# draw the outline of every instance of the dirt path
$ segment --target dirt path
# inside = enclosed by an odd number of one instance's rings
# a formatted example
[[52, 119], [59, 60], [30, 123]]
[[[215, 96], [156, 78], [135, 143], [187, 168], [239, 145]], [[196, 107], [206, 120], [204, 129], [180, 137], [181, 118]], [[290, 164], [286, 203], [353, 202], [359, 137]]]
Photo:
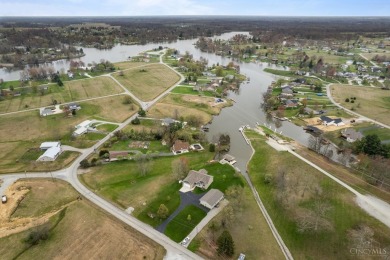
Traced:
[[0, 238], [5, 237], [9, 235], [21, 232], [31, 228], [37, 226], [41, 225], [47, 222], [49, 218], [56, 214], [65, 207], [74, 202], [72, 202], [63, 206], [59, 209], [55, 211], [51, 212], [35, 218], [30, 217], [24, 218], [13, 218], [12, 215], [15, 211], [28, 192], [31, 190], [26, 187], [18, 185], [9, 186], [5, 193], [8, 199], [6, 204], [0, 204]]

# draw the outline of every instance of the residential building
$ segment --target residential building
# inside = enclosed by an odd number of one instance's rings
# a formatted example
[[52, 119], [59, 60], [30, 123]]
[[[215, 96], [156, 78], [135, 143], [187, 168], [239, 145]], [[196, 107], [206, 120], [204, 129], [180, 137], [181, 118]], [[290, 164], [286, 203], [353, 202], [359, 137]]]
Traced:
[[60, 154], [62, 150], [61, 147], [61, 143], [59, 142], [45, 142], [40, 145], [40, 149], [46, 151], [36, 160], [39, 161], [55, 161], [55, 160]]
[[88, 120], [87, 120], [75, 126], [76, 130], [73, 133], [73, 135], [78, 136], [83, 134], [87, 132], [89, 127], [92, 125], [92, 121]]
[[220, 191], [217, 189], [211, 189], [211, 190], [207, 192], [204, 196], [200, 198], [200, 204], [204, 206], [209, 209], [213, 209], [224, 197], [224, 194]]
[[325, 116], [321, 116], [320, 118], [320, 122], [321, 121], [323, 125], [328, 126], [334, 125], [335, 126], [342, 126], [346, 124], [342, 121], [342, 119], [341, 118], [333, 119], [329, 117]]
[[345, 138], [347, 142], [356, 142], [354, 141], [360, 140], [364, 137], [362, 133], [359, 132], [352, 128], [346, 128], [348, 129], [343, 129], [341, 132], [341, 137]]
[[220, 161], [221, 164], [225, 164], [227, 163], [232, 165], [236, 163], [235, 157], [233, 157], [233, 156], [229, 154], [225, 154], [221, 160]]
[[46, 150], [49, 149], [53, 147], [61, 147], [61, 143], [59, 142], [44, 142], [40, 145], [40, 149], [42, 150]]
[[180, 140], [176, 140], [171, 149], [173, 153], [175, 155], [189, 152], [189, 148], [190, 146], [188, 142], [185, 142]]
[[182, 182], [183, 188], [184, 188], [188, 190], [192, 190], [196, 188], [194, 187], [198, 187], [202, 189], [206, 189], [210, 186], [213, 181], [213, 176], [207, 174], [207, 171], [204, 169], [202, 169], [198, 171], [192, 170], [190, 171], [187, 176]]

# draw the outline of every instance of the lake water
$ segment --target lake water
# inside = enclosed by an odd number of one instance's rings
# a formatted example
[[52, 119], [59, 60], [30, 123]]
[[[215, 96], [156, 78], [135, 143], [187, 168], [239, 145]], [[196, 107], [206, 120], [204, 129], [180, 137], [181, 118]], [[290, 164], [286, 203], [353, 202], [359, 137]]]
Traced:
[[[262, 101], [262, 94], [276, 77], [262, 71], [267, 67], [275, 67], [275, 65], [271, 65], [264, 63], [243, 63], [234, 61], [240, 65], [240, 72], [250, 78], [250, 82], [242, 84], [238, 93], [230, 93], [228, 97], [233, 99], [237, 102], [231, 107], [223, 109], [220, 115], [214, 117], [210, 126], [210, 131], [206, 134], [210, 141], [220, 133], [229, 133], [231, 140], [231, 149], [229, 153], [236, 157], [237, 162], [236, 166], [242, 171], [246, 171], [246, 165], [250, 157], [251, 151], [241, 134], [238, 130], [240, 126], [245, 125], [255, 126], [256, 122], [262, 124], [266, 121], [266, 117], [260, 106]], [[165, 47], [178, 49], [181, 53], [188, 51], [196, 59], [202, 57], [207, 59], [210, 65], [219, 63], [226, 66], [233, 59], [199, 51], [194, 45], [197, 39], [190, 40], [184, 40], [171, 43], [166, 43], [139, 45], [117, 45], [113, 48], [108, 50], [100, 50], [93, 48], [83, 48], [85, 56], [79, 59], [86, 64], [94, 62], [98, 62], [103, 59], [113, 62], [125, 61], [130, 56], [134, 56], [143, 51], [154, 49], [160, 45]], [[303, 129], [285, 120], [277, 131], [307, 146], [308, 135]], [[20, 77], [20, 71], [8, 71], [4, 69], [0, 71], [0, 77], [7, 81], [12, 80], [18, 80]], [[70, 61], [62, 60], [51, 63], [58, 72], [62, 69], [68, 70]], [[213, 38], [228, 39], [238, 33], [249, 35], [247, 32], [233, 32], [222, 34]], [[272, 124], [273, 129], [276, 127]]]

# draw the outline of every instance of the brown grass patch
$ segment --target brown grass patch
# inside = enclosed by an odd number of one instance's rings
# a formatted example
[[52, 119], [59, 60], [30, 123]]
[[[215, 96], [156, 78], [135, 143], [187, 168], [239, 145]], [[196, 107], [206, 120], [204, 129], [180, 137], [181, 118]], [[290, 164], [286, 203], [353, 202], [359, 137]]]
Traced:
[[[390, 124], [390, 117], [388, 116], [390, 107], [390, 91], [370, 87], [356, 86], [334, 84], [330, 86], [331, 90], [331, 93], [334, 98], [336, 102], [340, 103], [341, 105], [358, 113], [388, 125]], [[349, 102], [345, 102], [346, 98], [352, 99], [350, 97], [357, 97], [354, 103]]]
[[139, 108], [135, 103], [131, 105], [129, 104], [123, 104], [123, 101], [126, 95], [120, 95], [118, 96], [103, 98], [91, 101], [80, 102], [81, 107], [84, 104], [98, 105], [101, 108], [98, 114], [94, 116], [108, 121], [115, 122], [122, 122], [133, 115], [138, 112]]
[[[228, 230], [231, 234], [235, 244], [235, 255], [234, 259], [236, 259], [241, 252], [245, 254], [248, 259], [282, 259], [283, 257], [282, 253], [265, 220], [250, 190], [247, 187], [244, 191], [245, 196], [243, 209], [237, 215], [233, 223], [228, 228]], [[215, 241], [213, 241], [213, 237], [207, 232], [211, 222], [197, 235], [196, 239], [202, 241], [198, 252], [207, 259], [225, 259], [218, 256], [216, 250], [217, 247], [215, 242], [219, 234], [214, 237]], [[223, 211], [211, 221], [220, 222], [224, 213]], [[261, 237], [261, 243], [258, 241]]]
[[125, 62], [120, 62], [114, 63], [114, 66], [120, 70], [124, 70], [139, 67], [147, 65], [149, 65], [148, 63], [142, 62], [137, 62], [127, 61], [123, 61]]
[[[162, 259], [166, 251], [159, 245], [125, 224], [99, 210], [84, 199], [68, 205], [64, 217], [55, 228], [50, 231], [49, 239], [30, 248], [17, 258], [24, 259], [116, 259]], [[0, 253], [5, 259], [12, 259], [21, 252], [26, 249], [27, 245], [23, 241], [31, 231], [26, 229], [26, 231], [5, 237], [0, 239], [1, 246]], [[29, 185], [38, 188], [38, 192], [43, 192], [42, 186], [41, 182], [33, 180]], [[50, 200], [57, 201], [47, 196], [43, 196], [40, 200]], [[53, 223], [58, 217], [58, 215], [52, 217], [48, 223]], [[60, 181], [57, 187], [69, 184]], [[45, 187], [55, 192], [55, 188]], [[72, 190], [75, 195], [78, 194]], [[27, 194], [26, 200], [30, 194]]]
[[144, 101], [149, 101], [153, 99], [170, 87], [180, 80], [180, 78], [178, 74], [166, 66], [161, 64], [151, 64], [153, 65], [146, 66], [141, 69], [134, 69], [123, 71], [124, 75], [120, 77], [119, 73], [114, 73], [113, 76], [124, 86], [128, 89], [135, 95], [139, 98]]
[[155, 105], [148, 111], [148, 117], [160, 118], [160, 119], [168, 117], [173, 117], [176, 112], [175, 111], [177, 110], [180, 117], [183, 116], [185, 119], [185, 117], [194, 115], [201, 119], [202, 124], [205, 124], [211, 121], [212, 117], [211, 115], [207, 113], [194, 108], [190, 108], [183, 106], [170, 104], [160, 103], [159, 103]]
[[99, 77], [80, 80], [70, 81], [64, 83], [64, 87], [69, 90], [72, 100], [81, 100], [91, 98], [104, 96], [108, 95], [117, 94], [123, 92], [123, 89], [114, 82], [110, 77]]

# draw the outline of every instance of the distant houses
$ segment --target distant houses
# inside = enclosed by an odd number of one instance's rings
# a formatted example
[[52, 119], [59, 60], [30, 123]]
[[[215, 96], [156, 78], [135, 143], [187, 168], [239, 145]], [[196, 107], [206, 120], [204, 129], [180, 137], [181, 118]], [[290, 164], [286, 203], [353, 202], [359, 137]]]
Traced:
[[61, 147], [61, 143], [59, 142], [45, 142], [40, 145], [40, 149], [46, 151], [36, 160], [39, 161], [55, 161], [56, 159], [60, 154], [62, 150]]

